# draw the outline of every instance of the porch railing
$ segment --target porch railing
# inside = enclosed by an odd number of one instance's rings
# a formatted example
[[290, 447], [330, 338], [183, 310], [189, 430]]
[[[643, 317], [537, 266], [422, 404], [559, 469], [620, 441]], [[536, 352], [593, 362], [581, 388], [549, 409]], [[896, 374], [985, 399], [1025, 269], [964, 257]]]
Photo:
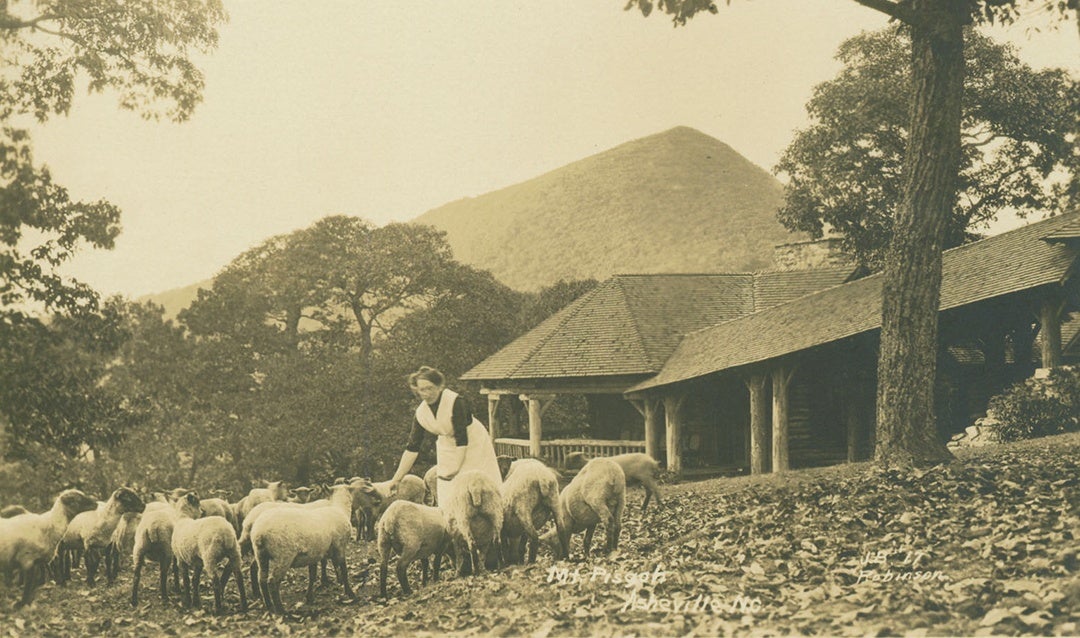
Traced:
[[[591, 457], [606, 457], [620, 454], [645, 451], [645, 441], [627, 440], [570, 439], [541, 440], [541, 456], [548, 464], [563, 467], [566, 456], [573, 452], [581, 452]], [[494, 442], [496, 454], [516, 458], [530, 458], [529, 439], [497, 438]]]

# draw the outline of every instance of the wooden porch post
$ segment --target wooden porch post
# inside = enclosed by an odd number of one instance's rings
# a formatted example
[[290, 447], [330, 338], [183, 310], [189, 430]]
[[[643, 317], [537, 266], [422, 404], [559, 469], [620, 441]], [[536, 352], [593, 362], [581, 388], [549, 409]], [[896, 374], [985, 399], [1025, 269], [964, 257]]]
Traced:
[[523, 394], [519, 397], [523, 402], [527, 403], [529, 420], [529, 442], [530, 456], [537, 458], [541, 458], [542, 414], [555, 397], [552, 395], [527, 395]]
[[750, 394], [750, 435], [749, 439], [750, 469], [750, 474], [760, 474], [765, 472], [768, 459], [766, 449], [768, 414], [768, 402], [766, 392], [766, 374], [757, 373], [745, 380]]
[[687, 394], [683, 394], [665, 396], [663, 400], [665, 412], [665, 420], [667, 439], [667, 470], [677, 473], [681, 471], [682, 461], [681, 430], [681, 409]]
[[859, 395], [857, 388], [851, 384], [850, 378], [842, 387], [842, 412], [846, 431], [847, 453], [847, 462], [852, 463], [859, 460], [859, 424], [860, 420]]
[[644, 418], [645, 440], [645, 452], [652, 458], [658, 461], [660, 460], [660, 430], [658, 422], [659, 399], [652, 397], [647, 397], [642, 400], [642, 411]]
[[1061, 320], [1061, 313], [1065, 303], [1057, 294], [1044, 300], [1040, 309], [1040, 328], [1042, 343], [1042, 368], [1053, 368], [1061, 365], [1062, 351]]
[[772, 472], [789, 470], [788, 401], [788, 390], [790, 381], [794, 371], [794, 366], [789, 365], [778, 365], [772, 372], [772, 405], [773, 409], [772, 418]]
[[500, 425], [497, 410], [502, 396], [498, 394], [488, 394], [487, 400], [488, 406], [488, 421], [490, 436], [492, 441], [500, 435]]

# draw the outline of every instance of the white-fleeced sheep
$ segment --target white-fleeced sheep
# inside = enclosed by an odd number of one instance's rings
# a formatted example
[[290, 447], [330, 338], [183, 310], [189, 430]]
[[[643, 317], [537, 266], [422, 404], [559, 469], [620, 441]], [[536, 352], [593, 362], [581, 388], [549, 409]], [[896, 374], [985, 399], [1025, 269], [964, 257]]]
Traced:
[[204, 570], [210, 574], [214, 595], [214, 614], [221, 614], [224, 588], [231, 575], [235, 575], [240, 599], [240, 611], [246, 611], [247, 605], [244, 585], [240, 570], [240, 551], [233, 526], [224, 516], [205, 516], [201, 509], [200, 500], [194, 491], [178, 499], [176, 506], [178, 516], [175, 521], [171, 544], [172, 550], [183, 578], [185, 606], [197, 608], [201, 607], [200, 586], [201, 575]]
[[[657, 507], [663, 507], [657, 482], [657, 477], [660, 470], [659, 462], [644, 453], [627, 453], [609, 457], [605, 457], [620, 465], [624, 472], [627, 486], [641, 484], [646, 492], [642, 507], [643, 514], [646, 510], [651, 498], [655, 498]], [[575, 469], [581, 468], [589, 459], [585, 454], [578, 452], [567, 454], [565, 463], [568, 468]]]
[[[259, 518], [265, 512], [278, 507], [292, 507], [315, 508], [329, 506], [331, 501], [325, 499], [304, 503], [297, 503], [277, 501], [269, 501], [258, 504], [245, 518], [239, 539], [239, 545], [242, 555], [246, 556], [252, 553], [251, 532], [253, 525]], [[258, 577], [258, 563], [253, 560], [250, 564], [250, 581], [253, 591], [257, 593], [260, 589]], [[321, 580], [324, 585], [330, 583], [326, 573], [326, 560], [322, 560], [321, 569]]]
[[353, 479], [352, 484], [357, 485], [367, 485], [357, 496], [353, 503], [354, 512], [358, 521], [357, 540], [361, 540], [362, 532], [367, 540], [375, 540], [375, 525], [381, 515], [390, 504], [397, 500], [403, 500], [423, 504], [427, 493], [427, 488], [424, 482], [420, 477], [409, 474], [402, 478], [395, 493], [390, 492], [390, 480], [377, 483], [370, 483], [363, 479]]
[[10, 505], [0, 509], [0, 518], [12, 518], [19, 515], [30, 512], [26, 508], [20, 505]]
[[106, 569], [110, 569], [115, 573], [119, 573], [121, 561], [120, 557], [124, 555], [131, 556], [134, 546], [135, 533], [142, 514], [138, 513], [125, 513], [121, 517], [115, 528], [110, 541], [110, 550], [107, 554], [108, 565]]
[[356, 599], [349, 583], [345, 557], [351, 533], [350, 519], [354, 494], [360, 490], [360, 485], [342, 485], [334, 487], [330, 497], [330, 506], [308, 507], [302, 505], [270, 508], [260, 515], [251, 528], [250, 537], [257, 564], [260, 591], [267, 608], [281, 615], [285, 614], [280, 595], [280, 582], [290, 568], [307, 566], [309, 570], [309, 585], [306, 598], [309, 605], [314, 602], [314, 583], [318, 564], [326, 557], [333, 562], [337, 576], [348, 598]]
[[625, 505], [625, 476], [619, 464], [606, 458], [597, 458], [589, 461], [562, 492], [560, 496], [566, 540], [557, 539], [557, 533], [553, 529], [540, 538], [549, 545], [558, 558], [567, 558], [569, 553], [559, 553], [561, 547], [569, 547], [571, 535], [580, 531], [585, 530], [584, 551], [587, 560], [591, 546], [592, 537], [598, 524], [604, 524], [607, 532], [606, 550], [610, 552], [617, 548], [622, 516]]
[[211, 498], [201, 499], [200, 506], [202, 513], [202, 517], [207, 517], [214, 516], [223, 518], [234, 528], [234, 537], [238, 535], [235, 530], [239, 527], [234, 512], [227, 501], [221, 498]]
[[288, 490], [285, 484], [281, 481], [269, 482], [266, 488], [254, 488], [235, 505], [235, 516], [238, 528], [242, 527], [244, 517], [258, 504], [267, 501], [286, 501], [288, 494]]
[[423, 478], [426, 492], [424, 504], [434, 506], [438, 506], [437, 491], [438, 473], [437, 466], [433, 466], [427, 470]]
[[[524, 562], [526, 542], [529, 546], [528, 563], [534, 563], [539, 542], [539, 530], [549, 519], [554, 521], [558, 538], [565, 539], [561, 509], [559, 505], [560, 495], [557, 475], [542, 462], [536, 459], [518, 459], [511, 464], [501, 489], [504, 505], [504, 518], [502, 532], [504, 559], [508, 562]], [[568, 553], [565, 545], [562, 553]]]
[[504, 507], [499, 485], [483, 472], [473, 470], [459, 474], [453, 481], [449, 502], [442, 506], [447, 516], [456, 552], [459, 575], [467, 575], [470, 571], [481, 572], [485, 562], [488, 568], [497, 567], [501, 565], [501, 532], [503, 524]]
[[148, 557], [159, 564], [160, 594], [163, 601], [168, 600], [167, 583], [169, 570], [173, 563], [174, 557], [171, 544], [174, 525], [179, 514], [172, 505], [155, 502], [147, 505], [137, 526], [133, 550], [133, 577], [131, 601], [132, 606], [137, 606], [139, 589], [144, 560]]
[[[130, 488], [122, 487], [114, 491], [106, 503], [93, 511], [80, 514], [71, 521], [65, 533], [61, 549], [62, 582], [69, 579], [72, 565], [70, 550], [81, 551], [85, 560], [87, 584], [93, 587], [98, 567], [104, 557], [107, 583], [112, 585], [117, 575], [113, 568], [117, 561], [112, 560], [111, 547], [112, 536], [123, 515], [129, 513], [140, 513], [144, 511], [145, 505], [141, 498]], [[66, 556], [62, 550], [69, 550]]]
[[23, 594], [15, 606], [18, 608], [30, 603], [36, 588], [43, 578], [47, 564], [54, 557], [58, 545], [70, 520], [80, 513], [97, 508], [97, 502], [79, 490], [69, 489], [59, 495], [50, 510], [42, 514], [26, 513], [10, 518], [0, 520], [0, 571], [10, 583], [12, 575], [18, 572], [23, 582]]
[[451, 549], [451, 538], [449, 526], [444, 512], [438, 508], [399, 499], [389, 505], [377, 524], [378, 547], [380, 556], [380, 592], [384, 599], [387, 595], [386, 585], [389, 559], [393, 551], [399, 556], [396, 568], [396, 574], [404, 595], [411, 595], [411, 590], [407, 577], [408, 566], [419, 558], [422, 569], [422, 584], [426, 586], [429, 567], [428, 557], [434, 555], [433, 581], [438, 581], [443, 554]]

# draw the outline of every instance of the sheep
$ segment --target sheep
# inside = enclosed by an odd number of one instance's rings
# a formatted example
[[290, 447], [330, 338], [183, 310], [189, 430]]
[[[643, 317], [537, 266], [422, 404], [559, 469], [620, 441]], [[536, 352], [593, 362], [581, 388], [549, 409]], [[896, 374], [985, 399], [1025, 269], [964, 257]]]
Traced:
[[23, 579], [23, 594], [14, 607], [19, 608], [30, 603], [48, 562], [52, 559], [65, 530], [71, 519], [83, 512], [96, 509], [97, 502], [79, 490], [69, 489], [59, 494], [50, 510], [42, 514], [26, 513], [10, 518], [0, 519], [0, 571], [9, 581], [13, 573], [17, 571]]
[[[248, 610], [243, 579], [240, 572], [240, 551], [233, 525], [222, 516], [205, 516], [197, 493], [191, 492], [177, 501], [176, 506], [178, 516], [175, 521], [171, 542], [172, 551], [177, 561], [177, 567], [183, 574], [185, 606], [198, 609], [201, 604], [199, 588], [203, 568], [210, 572], [214, 595], [214, 614], [221, 614], [224, 589], [230, 575], [234, 575], [239, 591], [241, 612]], [[189, 570], [193, 570], [194, 574], [189, 576]]]
[[107, 554], [107, 569], [111, 569], [115, 573], [119, 573], [120, 561], [120, 556], [126, 554], [130, 556], [134, 546], [135, 532], [143, 514], [130, 512], [122, 515], [114, 530], [110, 542], [111, 549]]
[[498, 484], [485, 474], [476, 470], [460, 473], [454, 480], [451, 495], [444, 507], [447, 515], [458, 560], [458, 575], [467, 575], [473, 568], [478, 574], [482, 569], [480, 557], [485, 555], [488, 568], [498, 568], [501, 562], [501, 536], [504, 508]]
[[9, 505], [0, 510], [0, 518], [12, 518], [18, 515], [29, 513], [29, 510], [20, 505]]
[[[242, 555], [252, 554], [251, 533], [253, 525], [265, 511], [279, 507], [298, 507], [313, 508], [329, 506], [331, 502], [325, 499], [320, 500], [307, 503], [299, 503], [272, 501], [260, 503], [245, 517], [239, 540], [239, 545]], [[250, 565], [250, 580], [253, 591], [259, 591], [258, 572], [258, 566], [255, 560]], [[329, 584], [329, 580], [326, 574], [326, 560], [322, 561], [321, 580], [323, 584]]]
[[366, 540], [375, 540], [375, 524], [381, 515], [390, 504], [398, 499], [423, 504], [425, 500], [427, 488], [424, 482], [420, 477], [411, 474], [403, 477], [395, 493], [390, 493], [390, 480], [372, 484], [364, 479], [352, 479], [352, 485], [366, 485], [353, 502], [354, 514], [358, 514], [359, 522], [357, 532], [357, 540], [361, 540], [361, 531], [366, 532]]
[[[526, 542], [529, 546], [528, 563], [534, 563], [539, 542], [538, 527], [542, 527], [547, 521], [553, 519], [560, 540], [566, 538], [559, 500], [559, 488], [557, 475], [541, 461], [534, 459], [518, 459], [511, 464], [501, 490], [504, 506], [504, 520], [502, 530], [504, 557], [509, 562], [523, 562]], [[564, 554], [568, 553], [565, 544], [562, 548]]]
[[425, 474], [423, 478], [426, 491], [425, 504], [432, 506], [438, 506], [437, 491], [437, 485], [438, 477], [437, 466], [432, 466]]
[[[619, 464], [623, 470], [628, 486], [640, 483], [645, 491], [645, 497], [641, 511], [645, 513], [651, 497], [655, 497], [657, 507], [663, 507], [656, 478], [660, 469], [659, 462], [647, 454], [643, 453], [627, 453], [609, 457], [605, 457]], [[575, 469], [580, 468], [589, 460], [587, 456], [579, 452], [567, 454], [565, 463], [568, 468]]]
[[282, 481], [269, 482], [266, 488], [254, 488], [235, 505], [235, 515], [238, 526], [242, 526], [244, 518], [257, 504], [268, 501], [286, 501], [288, 494], [288, 489]]
[[234, 537], [237, 536], [236, 530], [238, 526], [235, 514], [227, 501], [221, 498], [208, 498], [200, 500], [200, 506], [202, 513], [202, 517], [218, 516], [225, 519], [234, 528]]
[[559, 554], [560, 547], [569, 548], [570, 535], [585, 529], [584, 546], [585, 558], [589, 555], [593, 533], [597, 524], [604, 523], [607, 533], [606, 551], [616, 550], [621, 529], [621, 520], [625, 504], [625, 475], [618, 464], [608, 458], [597, 458], [589, 461], [560, 494], [560, 503], [565, 529], [565, 539], [557, 539], [557, 531], [552, 530], [541, 537], [541, 541], [549, 545], [558, 558], [569, 558], [568, 549]]
[[350, 518], [353, 498], [363, 485], [340, 485], [333, 488], [329, 507], [285, 506], [272, 508], [262, 513], [252, 526], [250, 536], [257, 564], [260, 590], [266, 607], [281, 615], [285, 615], [280, 595], [280, 582], [289, 568], [309, 566], [309, 584], [305, 600], [309, 605], [314, 603], [314, 583], [318, 564], [324, 558], [329, 558], [334, 564], [338, 579], [348, 599], [355, 600], [355, 596], [349, 584], [345, 557], [351, 533]]
[[113, 560], [111, 545], [113, 532], [124, 514], [144, 512], [145, 505], [140, 497], [130, 488], [122, 487], [114, 491], [106, 502], [93, 511], [85, 512], [78, 515], [70, 522], [61, 543], [60, 564], [60, 582], [66, 582], [70, 577], [72, 550], [82, 552], [85, 559], [87, 586], [94, 586], [97, 569], [104, 557], [107, 583], [111, 584], [115, 581], [116, 573], [112, 568], [117, 562]]
[[172, 536], [178, 513], [175, 508], [166, 504], [158, 504], [150, 503], [144, 511], [136, 530], [133, 552], [133, 564], [134, 570], [131, 599], [132, 607], [138, 607], [138, 592], [144, 560], [148, 557], [159, 564], [160, 594], [163, 601], [168, 601], [167, 584], [169, 569], [173, 562], [174, 556], [172, 550]]
[[407, 567], [419, 558], [422, 569], [422, 584], [426, 586], [429, 567], [429, 556], [434, 555], [433, 581], [438, 581], [443, 554], [451, 550], [451, 534], [445, 514], [440, 508], [399, 500], [389, 505], [377, 524], [378, 548], [381, 562], [380, 571], [380, 592], [384, 599], [387, 595], [386, 585], [389, 559], [393, 551], [399, 556], [396, 568], [397, 577], [405, 597], [412, 593], [407, 577]]

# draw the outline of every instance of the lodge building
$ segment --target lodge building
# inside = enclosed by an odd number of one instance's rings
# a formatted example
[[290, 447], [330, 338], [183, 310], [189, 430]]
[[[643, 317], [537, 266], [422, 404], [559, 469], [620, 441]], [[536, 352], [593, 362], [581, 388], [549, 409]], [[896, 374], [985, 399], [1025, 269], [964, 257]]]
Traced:
[[[868, 459], [874, 446], [876, 371], [881, 312], [882, 276], [863, 276], [837, 253], [833, 241], [786, 244], [775, 260], [782, 269], [748, 274], [673, 274], [615, 275], [463, 375], [462, 380], [478, 383], [488, 402], [489, 421], [499, 454], [542, 457], [558, 464], [570, 450], [600, 454], [643, 450], [675, 472], [756, 473]], [[985, 411], [988, 399], [1011, 383], [1031, 376], [1036, 368], [1062, 365], [1078, 348], [1080, 321], [1068, 321], [1080, 305], [1076, 272], [1080, 248], [1080, 212], [1071, 212], [944, 252], [940, 304], [937, 414], [942, 437], [961, 430]], [[594, 438], [543, 439], [546, 407], [565, 395], [585, 396]], [[500, 403], [520, 400], [528, 415], [528, 439], [506, 437]]]

